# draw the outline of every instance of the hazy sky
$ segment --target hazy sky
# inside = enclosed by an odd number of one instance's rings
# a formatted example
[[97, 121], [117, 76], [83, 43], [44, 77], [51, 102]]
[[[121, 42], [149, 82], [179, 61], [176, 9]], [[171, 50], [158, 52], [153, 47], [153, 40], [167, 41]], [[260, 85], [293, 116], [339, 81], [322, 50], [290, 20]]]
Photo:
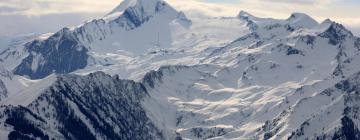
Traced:
[[[287, 18], [292, 12], [302, 12], [308, 14], [320, 22], [325, 19], [329, 18], [345, 25], [357, 34], [360, 33], [360, 0], [166, 0], [177, 9], [185, 12], [190, 17], [213, 16], [236, 16], [240, 10], [244, 10], [257, 16], [262, 17]], [[80, 24], [86, 20], [100, 17], [110, 11], [119, 4], [123, 0], [0, 0], [0, 18], [2, 19], [0, 23], [0, 36], [29, 33], [32, 32], [38, 33], [51, 32], [58, 30], [64, 26], [68, 26]]]

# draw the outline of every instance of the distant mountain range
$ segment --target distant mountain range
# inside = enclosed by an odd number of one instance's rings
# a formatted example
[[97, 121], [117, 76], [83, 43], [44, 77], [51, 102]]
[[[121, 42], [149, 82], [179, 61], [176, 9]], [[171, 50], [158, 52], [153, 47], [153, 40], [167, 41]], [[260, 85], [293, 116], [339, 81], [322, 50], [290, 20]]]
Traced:
[[360, 139], [359, 125], [360, 91], [360, 39], [342, 25], [328, 19], [320, 23], [304, 13], [293, 13], [286, 19], [259, 18], [243, 11], [234, 17], [202, 18], [189, 18], [182, 12], [178, 11], [162, 0], [126, 0], [102, 18], [90, 21], [76, 27], [66, 27], [56, 33], [18, 37], [7, 41], [0, 53], [0, 139], [116, 139], [133, 140], [164, 139], [168, 140], [197, 139], [253, 139], [326, 140], [330, 139], [349, 140]]

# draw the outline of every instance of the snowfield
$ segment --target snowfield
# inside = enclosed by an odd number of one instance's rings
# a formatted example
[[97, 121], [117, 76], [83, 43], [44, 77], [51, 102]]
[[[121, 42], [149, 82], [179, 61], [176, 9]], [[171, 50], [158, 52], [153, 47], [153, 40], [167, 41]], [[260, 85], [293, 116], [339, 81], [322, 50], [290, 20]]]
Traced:
[[359, 99], [360, 45], [360, 38], [354, 35], [340, 24], [328, 19], [320, 23], [304, 13], [293, 13], [286, 19], [276, 19], [256, 17], [244, 11], [233, 17], [201, 18], [187, 18], [185, 14], [176, 10], [162, 0], [126, 0], [101, 19], [96, 19], [75, 27], [67, 27], [56, 33], [23, 36], [2, 42], [0, 57], [0, 104], [0, 138], [17, 139], [168, 139], [210, 139], [214, 140], [227, 139], [297, 139], [301, 140], [310, 139], [360, 139]]

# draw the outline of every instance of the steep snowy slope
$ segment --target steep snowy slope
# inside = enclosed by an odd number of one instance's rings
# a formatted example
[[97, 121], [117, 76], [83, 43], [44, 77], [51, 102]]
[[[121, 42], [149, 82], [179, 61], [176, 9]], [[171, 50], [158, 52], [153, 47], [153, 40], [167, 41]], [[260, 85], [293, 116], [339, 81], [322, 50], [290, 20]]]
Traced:
[[308, 15], [300, 13], [291, 14], [287, 19], [258, 18], [242, 10], [236, 17], [187, 19], [183, 12], [178, 12], [162, 0], [126, 0], [101, 19], [93, 20], [77, 27], [63, 29], [59, 32], [20, 40], [0, 54], [3, 67], [0, 66], [0, 93], [2, 108], [0, 118], [1, 138], [24, 138], [28, 137], [66, 139], [222, 139], [359, 139], [359, 121], [357, 117], [359, 76], [360, 68], [360, 39], [340, 24], [329, 20], [318, 23]]
[[[65, 28], [47, 38], [37, 40], [30, 42], [25, 45], [25, 50], [27, 54], [24, 54], [25, 58], [21, 62], [14, 70], [14, 74], [28, 76], [33, 79], [41, 79], [53, 73], [68, 73], [78, 69], [82, 69], [90, 63], [102, 63], [96, 59], [104, 53], [114, 52], [122, 50], [132, 53], [143, 53], [152, 47], [150, 43], [156, 40], [155, 36], [161, 36], [164, 38], [158, 42], [164, 43], [164, 47], [170, 46], [171, 37], [169, 27], [171, 22], [176, 21], [184, 25], [191, 24], [191, 21], [187, 20], [183, 13], [178, 12], [162, 0], [139, 0], [133, 1], [126, 1], [107, 16], [102, 19], [94, 20], [86, 23], [78, 27], [72, 28]], [[108, 16], [120, 12], [122, 13], [113, 19], [109, 19]], [[123, 6], [124, 3], [134, 3], [129, 5]], [[163, 27], [161, 28], [153, 28], [155, 27]]]
[[[265, 139], [285, 139], [295, 134], [296, 128], [300, 128], [304, 118], [309, 119], [314, 114], [310, 111], [291, 109], [300, 101], [310, 98], [345, 77], [360, 70], [356, 65], [359, 61], [358, 57], [359, 51], [357, 43], [359, 39], [353, 35], [341, 25], [328, 20], [320, 24], [306, 22], [305, 26], [301, 20], [294, 20], [294, 17], [315, 21], [302, 14], [293, 14], [288, 20], [264, 19], [253, 17], [248, 21], [255, 27], [250, 34], [246, 35], [223, 47], [215, 50], [202, 60], [200, 65], [186, 66], [162, 67], [159, 71], [146, 75], [144, 79], [147, 86], [154, 89], [149, 90], [152, 100], [145, 102], [147, 109], [152, 114], [155, 121], [159, 121], [158, 126], [164, 130], [183, 138], [190, 139], [205, 139], [209, 138], [230, 139], [244, 138]], [[311, 104], [305, 108], [317, 107], [322, 108], [329, 105], [322, 99], [315, 99], [317, 104]], [[345, 133], [351, 133], [331, 125], [328, 131], [336, 131], [337, 135], [344, 137]], [[322, 130], [322, 125], [330, 125], [331, 120], [321, 124], [314, 124], [314, 130]], [[292, 111], [299, 113], [279, 122]], [[313, 138], [313, 134], [297, 138], [300, 139]], [[322, 138], [338, 137], [330, 133]], [[330, 107], [341, 112], [334, 104]], [[341, 119], [341, 116], [335, 116], [336, 119]], [[322, 111], [320, 115], [327, 116]], [[294, 125], [288, 122], [294, 120]], [[240, 12], [244, 16], [250, 15]], [[168, 114], [163, 116], [158, 114]], [[317, 113], [318, 109], [313, 111]], [[352, 139], [348, 137], [344, 139]]]
[[141, 107], [141, 102], [144, 98], [148, 98], [148, 93], [142, 84], [127, 80], [121, 80], [116, 77], [112, 77], [101, 72], [97, 72], [84, 77], [72, 75], [58, 77], [55, 83], [49, 87], [37, 98], [25, 107], [1, 106], [1, 113], [0, 117], [2, 137], [13, 139], [89, 139], [93, 140], [98, 139], [164, 139], [161, 132], [154, 126], [147, 116], [145, 110]]
[[[121, 46], [118, 47], [119, 51], [113, 51], [109, 52], [105, 50], [102, 52], [98, 51], [90, 52], [102, 63], [98, 64], [92, 65], [80, 70], [74, 72], [78, 74], [85, 74], [96, 71], [104, 71], [111, 74], [118, 74], [123, 78], [127, 78], [139, 80], [146, 73], [151, 70], [155, 70], [164, 65], [173, 65], [177, 64], [190, 65], [197, 64], [205, 57], [214, 50], [232, 41], [238, 37], [248, 33], [249, 31], [244, 21], [234, 18], [210, 18], [208, 19], [192, 19], [192, 25], [186, 28], [176, 22], [171, 23], [171, 42], [172, 44], [166, 48], [160, 48], [164, 45], [161, 40], [159, 44], [154, 41], [149, 43], [145, 46], [151, 47], [151, 45], [159, 46], [158, 47], [140, 55], [134, 55], [129, 52], [121, 50]], [[143, 31], [143, 29], [148, 28], [146, 25], [138, 28], [139, 32], [133, 32], [128, 34], [127, 36], [135, 35], [133, 37], [141, 35]], [[158, 31], [152, 31], [156, 33]], [[135, 39], [133, 42], [137, 42]]]
[[[139, 18], [138, 16], [146, 15], [149, 19], [142, 24], [142, 26], [132, 28], [115, 22], [115, 19], [110, 20], [107, 15], [102, 19], [94, 20], [78, 27], [74, 28], [65, 28], [55, 34], [33, 35], [23, 36], [13, 39], [0, 55], [3, 67], [1, 67], [2, 74], [7, 73], [8, 76], [1, 77], [9, 91], [9, 98], [1, 103], [4, 104], [26, 105], [39, 95], [43, 89], [52, 84], [55, 76], [48, 76], [53, 73], [67, 73], [77, 69], [85, 67], [86, 68], [76, 71], [77, 74], [85, 74], [97, 71], [104, 71], [111, 74], [119, 74], [121, 78], [141, 79], [144, 74], [151, 70], [154, 70], [163, 65], [176, 64], [196, 64], [200, 59], [197, 57], [203, 57], [202, 53], [208, 53], [221, 46], [248, 32], [247, 28], [244, 26], [244, 22], [236, 18], [222, 18], [200, 19], [188, 20], [184, 14], [176, 11], [164, 2], [159, 0], [151, 1], [131, 1], [136, 4], [124, 6], [128, 12], [126, 16], [124, 12], [116, 17], [120, 19], [129, 18]], [[130, 50], [125, 50], [128, 45], [132, 43], [140, 43], [139, 39], [146, 42], [135, 45], [136, 50], [145, 52], [137, 54]], [[164, 26], [164, 33], [157, 28], [160, 24]], [[144, 8], [150, 9], [145, 13], [137, 13]], [[172, 43], [168, 47], [164, 42]], [[119, 42], [127, 44], [119, 46]], [[119, 11], [118, 7], [113, 11]], [[129, 17], [133, 12], [134, 16]], [[239, 32], [232, 32], [235, 30]]]
[[26, 43], [32, 41], [36, 39], [40, 39], [48, 36], [48, 34], [40, 35], [35, 34], [31, 34], [29, 35], [22, 35], [9, 38], [6, 39], [8, 40], [2, 43], [4, 43], [3, 46], [0, 47], [0, 59], [2, 63], [2, 64], [6, 70], [11, 71], [18, 65], [19, 65], [21, 61], [27, 54], [27, 53], [24, 46], [25, 46]]
[[[72, 72], [79, 69], [81, 71], [76, 73], [87, 73], [99, 70], [105, 71], [110, 69], [115, 75], [121, 71], [134, 71], [129, 67], [123, 67], [132, 63], [146, 60], [153, 61], [152, 59], [160, 59], [164, 60], [170, 57], [159, 57], [162, 55], [172, 56], [172, 54], [177, 53], [173, 59], [183, 58], [187, 57], [188, 60], [178, 61], [184, 63], [198, 63], [199, 54], [206, 53], [227, 43], [249, 32], [245, 22], [237, 18], [220, 18], [196, 19], [188, 20], [183, 12], [178, 12], [162, 0], [130, 0], [124, 2], [103, 18], [87, 22], [77, 27], [65, 28], [54, 34], [47, 34], [27, 43], [19, 50], [7, 51], [7, 54], [0, 55], [7, 61], [12, 63], [5, 65], [17, 75], [26, 76], [32, 79], [41, 79], [53, 73], [59, 74]], [[142, 72], [142, 76], [149, 70], [159, 68], [159, 66], [154, 66], [154, 68], [149, 68]], [[15, 59], [6, 57], [10, 53], [17, 54]], [[136, 67], [144, 64], [130, 64]], [[129, 78], [122, 76], [128, 74], [121, 74], [122, 77]], [[141, 77], [131, 76], [139, 79]], [[120, 69], [118, 72], [113, 69]], [[69, 61], [70, 58], [75, 61]]]
[[[360, 137], [358, 112], [359, 106], [359, 73], [356, 73], [349, 78], [338, 83], [334, 86], [323, 91], [315, 94], [311, 97], [302, 99], [282, 113], [283, 114], [272, 121], [267, 122], [264, 126], [262, 130], [268, 131], [267, 132], [264, 137], [272, 137], [275, 133], [278, 138], [283, 137], [288, 137], [289, 131], [293, 131], [288, 139], [359, 139]], [[293, 128], [296, 128], [295, 132]]]

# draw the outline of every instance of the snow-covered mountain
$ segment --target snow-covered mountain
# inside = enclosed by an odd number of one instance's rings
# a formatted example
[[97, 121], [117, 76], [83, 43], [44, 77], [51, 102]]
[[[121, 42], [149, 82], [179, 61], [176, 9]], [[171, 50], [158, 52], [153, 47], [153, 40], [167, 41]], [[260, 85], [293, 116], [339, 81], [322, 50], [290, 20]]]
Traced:
[[55, 83], [46, 90], [35, 100], [25, 107], [3, 106], [1, 118], [4, 128], [1, 133], [8, 134], [9, 139], [163, 139], [161, 132], [156, 128], [146, 115], [145, 111], [141, 106], [141, 100], [148, 95], [145, 88], [141, 84], [126, 80], [121, 80], [117, 77], [112, 77], [101, 72], [97, 72], [84, 77], [74, 76], [62, 76], [58, 77]]
[[234, 17], [202, 18], [187, 18], [185, 14], [176, 10], [162, 0], [126, 0], [102, 18], [89, 21], [76, 27], [67, 27], [55, 33], [17, 37], [6, 43], [5, 47], [1, 46], [0, 61], [0, 133], [1, 139], [192, 139], [356, 139], [360, 139], [358, 112], [360, 45], [360, 39], [340, 24], [328, 19], [320, 23], [304, 13], [293, 13], [286, 19], [260, 18], [243, 11]]

